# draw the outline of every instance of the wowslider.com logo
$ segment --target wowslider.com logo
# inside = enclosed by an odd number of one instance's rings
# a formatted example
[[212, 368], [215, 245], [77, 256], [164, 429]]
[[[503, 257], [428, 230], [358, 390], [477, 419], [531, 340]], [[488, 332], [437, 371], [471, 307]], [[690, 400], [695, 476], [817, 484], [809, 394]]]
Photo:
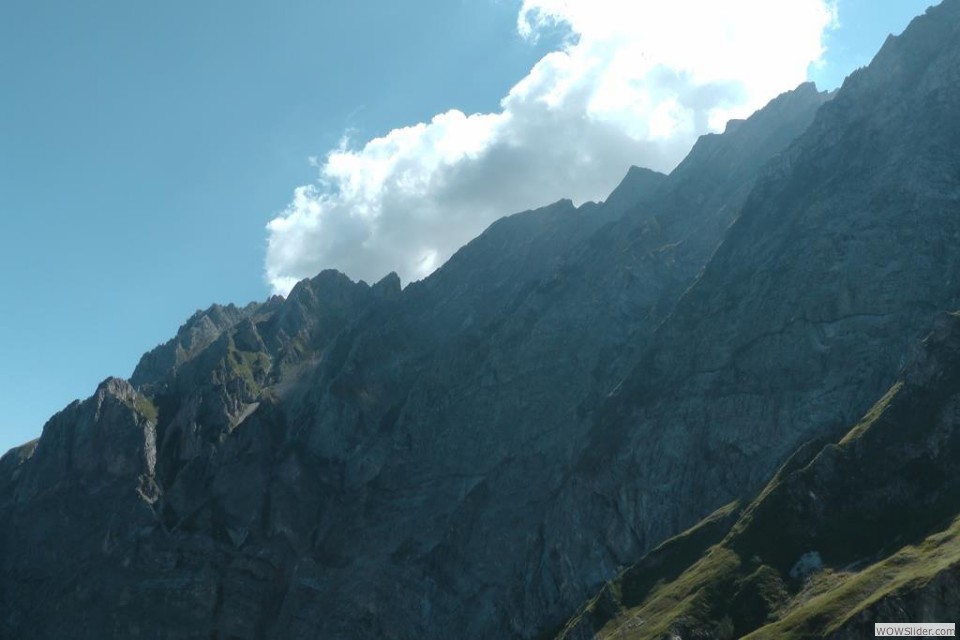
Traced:
[[955, 637], [955, 623], [875, 623], [875, 637]]

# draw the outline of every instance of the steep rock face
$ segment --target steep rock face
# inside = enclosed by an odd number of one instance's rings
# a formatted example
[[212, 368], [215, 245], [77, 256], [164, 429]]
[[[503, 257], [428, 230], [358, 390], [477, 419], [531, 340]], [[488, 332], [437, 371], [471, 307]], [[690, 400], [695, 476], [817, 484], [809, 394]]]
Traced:
[[[295, 514], [307, 501], [283, 503], [283, 496], [271, 493], [271, 478], [284, 470], [275, 460], [292, 446], [284, 443], [285, 426], [274, 395], [292, 385], [315, 364], [330, 341], [371, 307], [389, 303], [401, 293], [399, 279], [392, 274], [373, 286], [353, 282], [337, 272], [328, 271], [299, 284], [286, 300], [278, 298], [242, 309], [214, 307], [191, 318], [174, 340], [144, 356], [135, 375], [140, 390], [121, 380], [106, 380], [89, 400], [72, 404], [48, 422], [39, 441], [14, 450], [0, 460], [0, 599], [2, 603], [1, 637], [138, 637], [159, 638], [208, 637], [262, 637], [278, 613], [300, 551], [291, 549], [284, 525], [270, 518], [271, 507]], [[267, 532], [256, 545], [245, 545], [252, 529]], [[218, 486], [213, 474], [230, 482]], [[315, 488], [306, 484], [300, 491], [310, 494]]]
[[156, 414], [150, 402], [124, 381], [109, 378], [88, 401], [73, 403], [49, 421], [36, 445], [11, 451], [0, 460], [4, 475], [0, 505], [3, 524], [0, 528], [0, 600], [4, 604], [0, 627], [1, 637], [84, 637], [108, 628], [110, 614], [101, 599], [101, 590], [109, 585], [115, 597], [138, 587], [123, 582], [124, 564], [141, 529], [154, 527], [158, 488], [155, 482], [156, 448]]
[[668, 542], [619, 577], [566, 626], [559, 639], [659, 638], [668, 633], [680, 638], [860, 638], [872, 635], [874, 623], [942, 622], [951, 620], [960, 606], [960, 482], [954, 463], [960, 448], [960, 313], [939, 316], [932, 331], [896, 382], [851, 430], [836, 442], [821, 446], [808, 445], [797, 452], [738, 518], [731, 520], [732, 507]]
[[[555, 568], [563, 581], [583, 571], [584, 562], [614, 568], [621, 558], [617, 550], [651, 543], [694, 523], [704, 514], [761, 486], [780, 462], [805, 441], [828, 434], [857, 419], [888, 386], [936, 313], [960, 304], [960, 290], [955, 275], [960, 267], [960, 131], [952, 115], [959, 104], [960, 2], [946, 2], [916, 19], [902, 36], [889, 40], [872, 65], [851, 77], [800, 138], [766, 168], [703, 274], [682, 298], [593, 426], [590, 445], [554, 504], [548, 523], [565, 555]], [[584, 556], [584, 537], [595, 540], [595, 557]]]
[[[522, 594], [545, 547], [542, 514], [583, 444], [592, 411], [626, 368], [631, 354], [709, 257], [764, 162], [803, 130], [826, 97], [805, 86], [772, 102], [773, 119], [764, 111], [708, 144], [732, 170], [688, 160], [680, 177], [633, 169], [606, 203], [573, 207], [568, 201], [501, 220], [462, 250], [431, 278], [401, 291], [395, 274], [371, 287], [330, 271], [297, 285], [288, 297], [242, 308], [216, 306], [191, 318], [172, 341], [145, 355], [134, 374], [135, 396], [149, 414], [157, 459], [146, 474], [125, 465], [116, 481], [117, 505], [136, 513], [96, 556], [92, 548], [82, 577], [66, 546], [37, 557], [25, 542], [64, 522], [15, 503], [47, 458], [69, 457], [73, 413], [54, 422], [31, 457], [29, 447], [9, 453], [0, 465], [4, 529], [4, 628], [24, 638], [69, 633], [78, 637], [395, 637], [502, 637], [534, 635], [545, 619], [556, 619], [609, 574], [602, 565], [577, 577], [561, 594], [550, 590], [529, 601]], [[52, 502], [68, 501], [87, 515], [76, 544], [93, 545], [92, 529], [108, 530], [112, 506], [69, 475], [49, 493]], [[64, 596], [55, 617], [34, 623], [52, 610], [37, 591], [17, 586], [22, 582], [62, 588], [98, 584], [80, 600]], [[117, 440], [134, 458], [141, 445]], [[100, 613], [93, 617], [79, 610], [97, 605]]]
[[[547, 553], [541, 515], [583, 443], [592, 410], [614, 384], [633, 346], [643, 342], [654, 326], [653, 307], [682, 292], [682, 278], [670, 271], [679, 261], [663, 245], [683, 246], [690, 229], [711, 225], [716, 214], [734, 216], [738, 201], [725, 202], [692, 167], [687, 177], [654, 194], [644, 204], [571, 244], [596, 212], [590, 206], [575, 210], [566, 202], [501, 221], [456, 255], [436, 276], [408, 288], [389, 317], [375, 317], [340, 337], [331, 353], [349, 352], [342, 366], [332, 357], [307, 388], [337, 391], [285, 399], [289, 424], [311, 424], [303, 430], [304, 449], [315, 456], [314, 468], [328, 468], [337, 505], [318, 508], [328, 520], [318, 531], [317, 546], [346, 564], [322, 567], [333, 593], [304, 595], [329, 637], [349, 637], [351, 627], [389, 635], [392, 629], [414, 629], [417, 636], [508, 637], [536, 634], [545, 616], [559, 616], [564, 602], [609, 575], [607, 566], [588, 569], [560, 593], [544, 577], [536, 577], [536, 597], [526, 600], [525, 584]], [[804, 88], [779, 100], [794, 117], [782, 126], [809, 120], [825, 96]], [[689, 225], [677, 225], [673, 236], [654, 220], [656, 215], [685, 201], [679, 191], [703, 197], [683, 211]], [[714, 248], [704, 243], [689, 252], [685, 268], [691, 280]], [[717, 145], [761, 165], [743, 138], [735, 135]], [[735, 187], [722, 185], [738, 195], [751, 178], [745, 174]], [[766, 134], [781, 137], [784, 131], [768, 122]], [[368, 612], [364, 602], [393, 603]], [[573, 245], [558, 256], [552, 246]], [[760, 134], [751, 121], [742, 130]], [[320, 616], [333, 605], [339, 615]], [[467, 613], [462, 602], [478, 603]]]
[[173, 339], [143, 355], [131, 378], [131, 383], [139, 387], [155, 383], [201, 352], [225, 330], [256, 309], [256, 304], [241, 310], [233, 305], [224, 306], [216, 304], [204, 311], [198, 311], [182, 325]]
[[359, 318], [371, 307], [384, 303], [399, 294], [399, 280], [393, 273], [373, 287], [352, 281], [336, 271], [325, 271], [314, 278], [298, 283], [286, 300], [274, 299], [248, 313], [226, 328], [190, 361], [170, 370], [154, 385], [145, 385], [144, 389], [154, 392], [163, 416], [159, 427], [160, 467], [158, 471], [164, 491], [162, 501], [165, 523], [170, 526], [194, 515], [211, 497], [197, 490], [210, 471], [211, 463], [231, 450], [220, 448], [233, 432], [257, 411], [263, 402], [272, 400], [275, 392], [295, 382], [345, 326]]
[[[26, 543], [52, 517], [27, 514], [13, 500], [38, 459], [27, 446], [0, 461], [0, 520], [3, 524], [4, 630], [28, 638], [56, 632], [82, 637], [472, 638], [533, 637], [556, 623], [618, 569], [721, 503], [756, 488], [799, 441], [839, 426], [893, 376], [901, 354], [934, 311], [953, 299], [956, 128], [947, 116], [955, 105], [956, 2], [890, 45], [874, 66], [854, 77], [832, 102], [806, 84], [721, 135], [705, 137], [670, 177], [634, 169], [606, 203], [575, 207], [567, 201], [501, 220], [455, 255], [438, 273], [401, 291], [395, 275], [371, 287], [329, 271], [299, 285], [288, 298], [189, 322], [174, 341], [144, 360], [132, 380], [155, 403], [158, 458], [153, 475], [124, 468], [122, 487], [137, 525], [82, 569], [63, 550], [36, 557]], [[87, 513], [89, 531], [110, 521], [102, 493], [72, 482], [53, 493]], [[64, 598], [57, 617], [32, 586], [40, 581], [48, 585], [99, 584], [99, 592]], [[67, 452], [69, 445], [50, 432], [49, 447]], [[897, 223], [904, 211], [917, 215], [913, 227]], [[885, 64], [897, 80], [884, 86]], [[154, 481], [138, 494], [142, 476]]]

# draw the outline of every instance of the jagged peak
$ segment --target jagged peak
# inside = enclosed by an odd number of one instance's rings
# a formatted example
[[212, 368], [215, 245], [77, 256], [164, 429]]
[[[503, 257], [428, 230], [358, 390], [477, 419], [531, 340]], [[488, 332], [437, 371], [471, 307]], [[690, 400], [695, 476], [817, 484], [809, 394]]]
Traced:
[[769, 159], [767, 155], [757, 153], [757, 145], [770, 140], [779, 140], [788, 131], [793, 131], [795, 137], [807, 129], [822, 105], [832, 98], [832, 93], [818, 91], [814, 83], [805, 81], [793, 89], [782, 93], [771, 100], [744, 120], [731, 120], [723, 133], [710, 133], [700, 136], [689, 153], [668, 177], [672, 181], [700, 172], [699, 167], [707, 166], [724, 176], [729, 176], [745, 169], [751, 172], [760, 157]]
[[392, 271], [377, 282], [372, 287], [373, 292], [383, 297], [389, 297], [397, 295], [402, 291], [402, 283], [397, 273]]
[[240, 309], [231, 304], [224, 306], [215, 304], [205, 310], [197, 311], [181, 326], [173, 338], [153, 348], [142, 356], [130, 378], [133, 385], [139, 387], [156, 382], [217, 339], [222, 332], [251, 313]]
[[359, 281], [354, 281], [344, 273], [336, 269], [324, 269], [308, 281], [315, 285], [320, 285], [330, 283], [335, 283], [341, 285], [354, 285], [359, 284]]
[[742, 125], [747, 120], [740, 118], [733, 118], [727, 121], [725, 128], [723, 132], [725, 134], [732, 133]]
[[201, 323], [208, 322], [220, 323], [228, 320], [237, 314], [247, 309], [241, 309], [232, 303], [224, 305], [215, 303], [204, 309], [197, 309], [180, 328], [179, 333], [187, 331]]
[[532, 213], [544, 213], [574, 209], [576, 208], [573, 202], [570, 198], [561, 198], [544, 206], [507, 216], [506, 217], [499, 219], [512, 218], [518, 215], [524, 215]]
[[643, 197], [652, 195], [667, 177], [667, 175], [650, 169], [631, 165], [626, 174], [618, 185], [605, 200], [605, 205], [623, 208], [634, 204]]
[[317, 292], [357, 287], [368, 288], [368, 284], [361, 280], [355, 281], [341, 271], [332, 268], [323, 270], [311, 278], [306, 278], [296, 283], [287, 296], [286, 300], [296, 300], [315, 296]]
[[878, 97], [895, 93], [890, 89], [897, 86], [909, 87], [920, 81], [933, 60], [957, 49], [960, 40], [957, 23], [960, 18], [960, 0], [945, 0], [926, 9], [925, 13], [914, 18], [900, 35], [889, 34], [880, 49], [868, 65], [858, 68], [846, 78], [840, 88], [838, 97], [845, 100], [858, 91], [865, 89], [878, 91]]
[[111, 376], [101, 381], [98, 385], [95, 393], [98, 395], [111, 395], [122, 398], [128, 397], [136, 392], [126, 379]]

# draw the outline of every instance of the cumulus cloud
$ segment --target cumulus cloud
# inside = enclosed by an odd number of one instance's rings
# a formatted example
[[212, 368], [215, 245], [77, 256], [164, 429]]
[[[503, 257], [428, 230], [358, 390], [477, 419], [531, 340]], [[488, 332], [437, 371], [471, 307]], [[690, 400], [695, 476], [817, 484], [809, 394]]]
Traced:
[[287, 208], [268, 224], [266, 277], [276, 292], [286, 294], [296, 281], [326, 268], [337, 268], [352, 277], [374, 281], [393, 270], [406, 282], [424, 277], [497, 218], [567, 197], [579, 202], [604, 199], [632, 163], [667, 172], [681, 160], [699, 134], [723, 129], [728, 118], [747, 116], [774, 96], [799, 84], [823, 54], [823, 34], [837, 19], [831, 0], [685, 0], [624, 2], [620, 0], [524, 0], [516, 25], [521, 36], [534, 39], [546, 27], [565, 27], [570, 33], [562, 47], [544, 56], [502, 99], [497, 113], [466, 115], [455, 109], [358, 145], [346, 138], [318, 164], [318, 182], [298, 188]]

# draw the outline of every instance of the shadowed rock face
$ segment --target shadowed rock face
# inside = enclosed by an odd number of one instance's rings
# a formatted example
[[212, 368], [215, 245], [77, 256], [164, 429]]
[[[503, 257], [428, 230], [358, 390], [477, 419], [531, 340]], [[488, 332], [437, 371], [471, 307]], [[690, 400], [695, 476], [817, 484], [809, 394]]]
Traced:
[[242, 308], [216, 306], [191, 318], [172, 341], [145, 355], [130, 381], [57, 415], [37, 445], [11, 451], [0, 463], [0, 637], [532, 638], [562, 621], [593, 590], [649, 548], [730, 498], [752, 491], [800, 441], [835, 428], [895, 375], [902, 351], [955, 295], [958, 130], [948, 115], [957, 110], [956, 1], [884, 47], [875, 64], [851, 78], [832, 101], [808, 84], [778, 98], [749, 119], [702, 139], [669, 177], [634, 168], [606, 202], [575, 207], [568, 201], [501, 219], [430, 277], [402, 290], [395, 274], [370, 287], [330, 270], [297, 285], [289, 296]]
[[748, 635], [754, 639], [860, 638], [872, 636], [874, 623], [940, 622], [952, 619], [960, 605], [960, 476], [953, 467], [960, 452], [960, 312], [938, 316], [932, 332], [922, 341], [894, 384], [844, 436], [832, 442], [807, 445], [798, 450], [750, 504], [728, 506], [683, 534], [667, 541], [607, 586], [567, 624], [556, 640], [654, 639], [668, 635], [697, 638], [735, 639]]
[[[516, 595], [532, 574], [529, 557], [544, 552], [543, 513], [585, 442], [592, 415], [660, 320], [710, 257], [764, 161], [803, 131], [827, 96], [804, 84], [729, 133], [704, 140], [673, 176], [633, 168], [607, 202], [574, 208], [569, 201], [502, 219], [455, 255], [437, 274], [402, 291], [395, 274], [371, 287], [330, 271], [297, 285], [285, 301], [278, 298], [243, 308], [215, 306], [190, 318], [174, 339], [145, 355], [132, 377], [143, 419], [150, 420], [155, 457], [145, 498], [137, 493], [141, 472], [116, 478], [118, 494], [144, 517], [110, 548], [126, 577], [96, 579], [104, 602], [145, 582], [147, 592], [132, 592], [123, 607], [107, 606], [87, 633], [176, 637], [199, 630], [239, 637], [357, 637], [357, 633], [404, 637], [529, 636], [607, 576], [605, 567], [590, 568], [563, 597], [548, 593], [531, 605]], [[82, 605], [72, 593], [89, 575], [68, 574], [72, 561], [67, 550], [39, 564], [26, 553], [23, 566], [4, 555], [4, 583], [15, 587], [7, 628], [24, 634], [50, 589], [57, 593], [63, 615], [45, 622], [73, 630]], [[58, 476], [27, 449], [7, 455], [0, 507], [21, 538], [7, 537], [4, 548], [20, 551], [34, 526], [65, 527], [69, 524], [16, 499], [27, 470], [52, 482]], [[107, 514], [99, 500], [70, 485], [49, 500], [71, 499], [87, 513], [89, 527], [103, 527]], [[67, 427], [53, 421], [40, 449], [55, 447]], [[145, 596], [167, 604], [139, 612]]]
[[[873, 63], [849, 78], [834, 99], [822, 107], [806, 133], [766, 168], [705, 271], [680, 301], [593, 427], [590, 445], [556, 503], [557, 528], [568, 511], [577, 510], [586, 520], [618, 523], [614, 530], [632, 533], [647, 541], [658, 540], [765, 481], [780, 462], [802, 442], [853, 423], [885, 391], [937, 312], [960, 306], [960, 243], [960, 130], [953, 114], [959, 104], [960, 4], [949, 1], [917, 19], [901, 37], [889, 39]], [[606, 505], [593, 497], [607, 495]]]

